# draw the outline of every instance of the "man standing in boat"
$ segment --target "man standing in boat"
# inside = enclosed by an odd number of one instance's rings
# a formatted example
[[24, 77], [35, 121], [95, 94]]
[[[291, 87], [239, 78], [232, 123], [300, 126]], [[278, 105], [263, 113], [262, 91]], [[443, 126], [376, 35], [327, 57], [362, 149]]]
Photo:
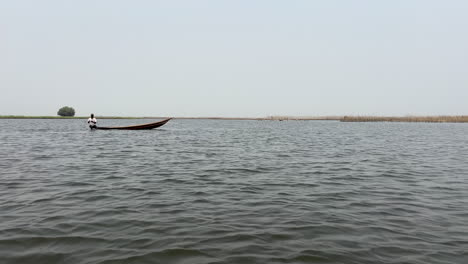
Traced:
[[97, 125], [96, 127], [97, 121], [95, 117], [94, 119], [94, 114], [91, 114], [91, 115], [87, 122], [89, 125], [90, 129], [96, 129]]

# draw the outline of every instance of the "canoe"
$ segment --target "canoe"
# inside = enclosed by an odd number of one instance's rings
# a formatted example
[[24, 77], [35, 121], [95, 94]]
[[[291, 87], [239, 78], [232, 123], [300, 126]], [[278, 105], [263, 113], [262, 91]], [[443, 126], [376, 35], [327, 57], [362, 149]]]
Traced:
[[103, 127], [97, 126], [96, 129], [105, 130], [146, 130], [156, 128], [162, 126], [172, 119], [170, 118], [157, 122], [153, 123], [149, 123], [140, 125], [129, 126], [121, 127]]

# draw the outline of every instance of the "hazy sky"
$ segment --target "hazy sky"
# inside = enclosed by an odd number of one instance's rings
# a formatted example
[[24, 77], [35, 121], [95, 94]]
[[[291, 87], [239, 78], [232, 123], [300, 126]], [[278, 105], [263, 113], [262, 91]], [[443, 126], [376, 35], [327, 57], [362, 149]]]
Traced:
[[60, 106], [73, 106], [79, 115], [87, 115], [92, 112], [101, 115], [146, 116], [257, 116], [280, 115], [369, 115], [468, 114], [468, 1], [436, 0], [380, 0], [342, 0], [224, 1], [218, 0], [156, 1], [78, 0], [74, 1], [0, 0], [0, 114], [37, 115], [55, 115]]

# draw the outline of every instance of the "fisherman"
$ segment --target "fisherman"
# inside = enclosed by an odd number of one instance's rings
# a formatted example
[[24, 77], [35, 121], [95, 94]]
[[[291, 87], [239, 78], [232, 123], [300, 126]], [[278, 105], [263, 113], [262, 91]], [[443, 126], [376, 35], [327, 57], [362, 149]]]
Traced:
[[87, 122], [89, 125], [90, 129], [95, 129], [98, 127], [96, 126], [97, 122], [96, 118], [94, 118], [94, 114], [91, 114], [91, 115]]

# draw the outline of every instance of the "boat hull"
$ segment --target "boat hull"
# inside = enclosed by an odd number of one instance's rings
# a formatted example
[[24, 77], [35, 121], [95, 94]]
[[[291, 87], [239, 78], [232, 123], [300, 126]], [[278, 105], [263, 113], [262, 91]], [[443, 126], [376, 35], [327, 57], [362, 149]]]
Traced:
[[153, 123], [149, 123], [140, 125], [129, 126], [121, 127], [96, 127], [96, 129], [103, 130], [147, 130], [156, 128], [162, 126], [172, 119], [170, 118], [157, 122]]

